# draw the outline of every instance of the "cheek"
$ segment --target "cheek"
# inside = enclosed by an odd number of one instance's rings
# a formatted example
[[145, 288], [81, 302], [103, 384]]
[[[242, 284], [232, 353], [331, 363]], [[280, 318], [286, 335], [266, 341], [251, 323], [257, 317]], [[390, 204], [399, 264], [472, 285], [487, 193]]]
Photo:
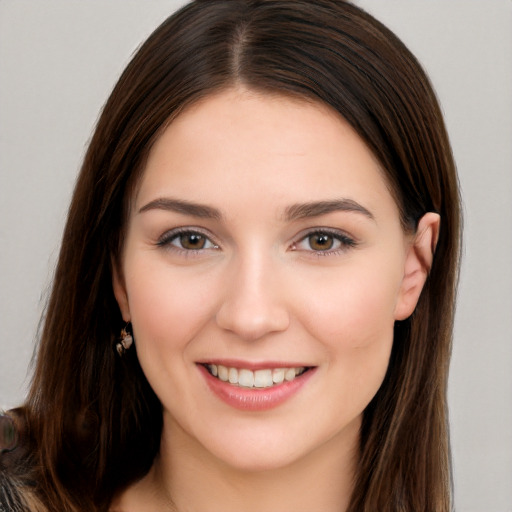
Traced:
[[127, 261], [125, 267], [126, 283], [137, 356], [143, 371], [150, 385], [161, 401], [169, 409], [178, 410], [188, 391], [184, 383], [188, 382], [187, 374], [190, 363], [189, 351], [194, 339], [211, 317], [213, 295], [204, 293], [212, 283], [206, 283], [200, 278], [195, 279], [186, 273], [177, 271], [170, 266], [154, 258], [134, 257], [132, 261]]
[[339, 279], [331, 279], [323, 286], [317, 283], [316, 292], [309, 298], [307, 310], [303, 316], [308, 319], [308, 327], [310, 331], [315, 331], [328, 346], [336, 340], [335, 346], [350, 349], [362, 349], [375, 343], [387, 340], [393, 337], [394, 313], [398, 289], [397, 280], [389, 279], [389, 275], [368, 271], [366, 272], [347, 272]]
[[132, 265], [128, 263], [126, 267], [127, 285], [127, 291], [135, 337], [138, 349], [171, 349], [185, 346], [210, 317], [211, 306], [209, 302], [211, 295], [204, 292], [210, 286], [198, 277], [194, 278], [186, 273], [173, 271], [171, 267], [159, 262], [146, 263], [134, 261]]
[[393, 343], [394, 311], [400, 281], [399, 274], [392, 269], [384, 272], [365, 267], [358, 270], [354, 268], [343, 272], [338, 278], [317, 282], [316, 293], [309, 298], [307, 310], [303, 311], [304, 324], [310, 335], [321, 343], [330, 367], [334, 381], [338, 383], [341, 395], [340, 402], [346, 410], [362, 412], [378, 390], [386, 373]]

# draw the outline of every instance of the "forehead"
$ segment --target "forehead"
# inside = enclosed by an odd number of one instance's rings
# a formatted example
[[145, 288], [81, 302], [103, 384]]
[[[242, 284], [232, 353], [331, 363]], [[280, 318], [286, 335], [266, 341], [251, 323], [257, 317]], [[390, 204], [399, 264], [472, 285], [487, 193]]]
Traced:
[[340, 197], [360, 196], [371, 203], [380, 201], [383, 197], [392, 201], [386, 179], [375, 157], [352, 128], [338, 113], [321, 103], [285, 96], [264, 94], [244, 89], [232, 89], [209, 96], [192, 105], [171, 122], [151, 149], [136, 197], [136, 206], [161, 196], [171, 196], [204, 203], [221, 203], [225, 206], [247, 204], [261, 191], [274, 202], [268, 202], [276, 207], [281, 203], [333, 199]]

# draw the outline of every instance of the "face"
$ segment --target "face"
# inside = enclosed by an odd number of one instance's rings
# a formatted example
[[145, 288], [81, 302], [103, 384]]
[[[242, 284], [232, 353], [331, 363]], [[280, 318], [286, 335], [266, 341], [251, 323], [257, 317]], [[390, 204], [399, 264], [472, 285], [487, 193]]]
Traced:
[[131, 208], [121, 267], [114, 278], [114, 288], [124, 319], [132, 322], [137, 353], [141, 366], [164, 408], [164, 431], [202, 456], [239, 468], [262, 469], [284, 466], [324, 451], [355, 449], [362, 413], [380, 386], [388, 365], [395, 321], [411, 314], [423, 282], [416, 271], [422, 265], [414, 239], [402, 231], [398, 210], [379, 165], [358, 136], [343, 119], [323, 105], [237, 89], [215, 94], [189, 108], [171, 123], [153, 147]]

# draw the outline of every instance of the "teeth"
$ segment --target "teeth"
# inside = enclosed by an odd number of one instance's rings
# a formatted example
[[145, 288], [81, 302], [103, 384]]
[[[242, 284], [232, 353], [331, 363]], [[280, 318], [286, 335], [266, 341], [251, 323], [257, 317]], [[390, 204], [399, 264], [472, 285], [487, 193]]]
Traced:
[[278, 368], [273, 370], [272, 378], [274, 383], [279, 384], [277, 383], [282, 383], [284, 380], [285, 373], [285, 369], [283, 368]]
[[[228, 380], [228, 369], [224, 366], [220, 365], [219, 364], [217, 368], [218, 372], [218, 378], [223, 381], [227, 382]], [[214, 374], [214, 370], [212, 369], [211, 373]], [[212, 366], [216, 366], [214, 365], [209, 365]]]
[[294, 379], [296, 374], [296, 373], [294, 368], [290, 368], [285, 371], [285, 379], [286, 381], [290, 381]]
[[255, 377], [254, 372], [251, 371], [246, 369], [241, 369], [238, 373], [238, 383], [240, 386], [247, 387], [253, 387], [253, 386], [255, 382]]
[[233, 384], [238, 384], [238, 370], [235, 368], [229, 368], [228, 373], [228, 378], [230, 383]]
[[265, 369], [253, 371], [246, 369], [239, 369], [220, 365], [210, 364], [206, 366], [212, 376], [219, 378], [221, 381], [247, 388], [266, 388], [283, 383], [285, 381], [289, 382], [295, 379], [295, 377], [301, 375], [307, 369], [304, 367]]
[[254, 372], [254, 386], [260, 388], [269, 387], [273, 385], [272, 376], [272, 370], [258, 370]]

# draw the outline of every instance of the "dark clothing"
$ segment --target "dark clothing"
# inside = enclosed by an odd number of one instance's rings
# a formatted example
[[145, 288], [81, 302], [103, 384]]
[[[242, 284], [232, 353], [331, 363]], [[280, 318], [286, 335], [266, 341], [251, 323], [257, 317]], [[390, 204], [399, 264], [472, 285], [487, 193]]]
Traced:
[[10, 415], [0, 413], [0, 512], [31, 512], [31, 508], [28, 505], [25, 499], [26, 492], [32, 486], [27, 476], [30, 473], [26, 458], [21, 455], [22, 450], [19, 444], [19, 435], [13, 419]]

